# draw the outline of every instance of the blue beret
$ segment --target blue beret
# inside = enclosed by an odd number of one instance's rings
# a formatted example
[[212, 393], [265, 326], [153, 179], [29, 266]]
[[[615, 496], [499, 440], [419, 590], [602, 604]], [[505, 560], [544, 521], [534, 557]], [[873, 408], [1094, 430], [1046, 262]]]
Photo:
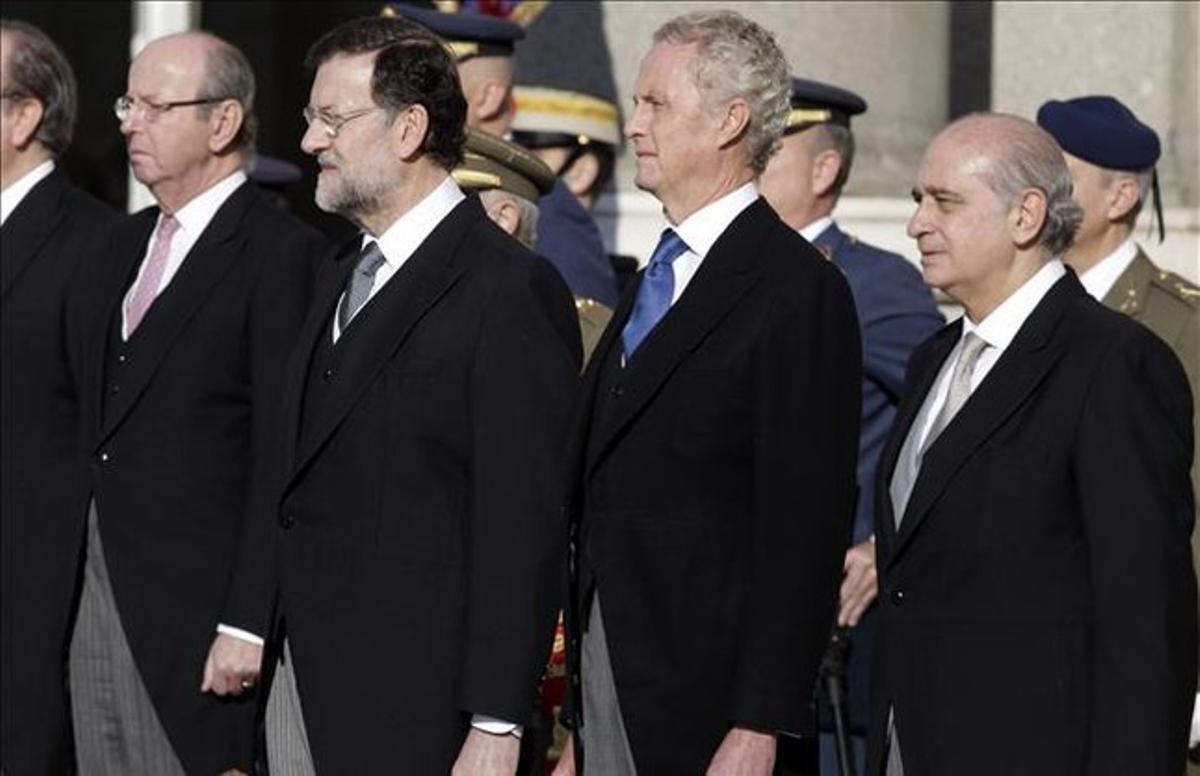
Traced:
[[787, 122], [787, 132], [795, 131], [820, 123], [830, 123], [850, 127], [850, 117], [867, 111], [867, 105], [864, 99], [858, 95], [845, 89], [813, 80], [792, 77], [791, 102], [792, 109]]
[[478, 56], [493, 56], [512, 57], [516, 40], [524, 39], [525, 31], [519, 24], [496, 17], [470, 12], [444, 12], [431, 8], [424, 8], [397, 1], [384, 7], [383, 15], [397, 15], [422, 25], [443, 39], [459, 62]]
[[1039, 108], [1036, 123], [1055, 138], [1065, 152], [1106, 169], [1136, 171], [1154, 167], [1161, 153], [1160, 141], [1155, 131], [1141, 122], [1123, 103], [1111, 96], [1087, 96], [1065, 101], [1050, 100]]

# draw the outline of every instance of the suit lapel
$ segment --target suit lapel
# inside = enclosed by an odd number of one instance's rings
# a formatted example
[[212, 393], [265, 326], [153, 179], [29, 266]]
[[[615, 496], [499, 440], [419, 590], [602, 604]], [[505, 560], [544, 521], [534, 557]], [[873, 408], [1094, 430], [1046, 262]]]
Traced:
[[[237, 189], [223, 204], [187, 255], [176, 275], [155, 300], [144, 317], [136, 336], [143, 338], [139, 346], [139, 356], [128, 364], [126, 397], [104, 421], [98, 444], [107, 438], [136, 404], [174, 342], [201, 307], [217, 284], [236, 263], [246, 236], [238, 227], [256, 200], [253, 185], [247, 182]], [[112, 326], [113, 316], [120, 314], [120, 304], [126, 289], [122, 288], [107, 320]], [[144, 241], [136, 255], [139, 262], [145, 246]]]
[[61, 202], [67, 185], [61, 174], [55, 169], [45, 178], [37, 183], [10, 215], [0, 233], [3, 240], [4, 249], [0, 254], [0, 298], [6, 298], [11, 287], [37, 254], [45, 242], [54, 232], [65, 215]]
[[[890, 536], [895, 532], [894, 510], [890, 493], [890, 485], [895, 473], [900, 453], [943, 364], [957, 342], [961, 332], [961, 322], [957, 321], [944, 327], [936, 333], [920, 358], [920, 371], [914, 371], [894, 420], [891, 432], [881, 452], [877, 475], [877, 507], [881, 510], [879, 522], [885, 535]], [[912, 367], [918, 367], [915, 359]]]
[[[292, 480], [304, 469], [344, 419], [394, 354], [402, 347], [419, 321], [450, 289], [466, 268], [456, 262], [458, 247], [473, 225], [485, 216], [477, 199], [469, 196], [447, 216], [370, 302], [363, 307], [339, 340], [337, 347], [344, 348], [339, 365], [339, 377], [332, 385], [313, 422], [313, 432], [302, 439], [292, 470]], [[325, 289], [322, 309], [313, 311], [327, 323], [340, 294]], [[307, 362], [304, 371], [294, 378], [304, 384], [307, 370]], [[305, 362], [312, 360], [310, 347]], [[328, 331], [322, 324], [321, 331], [327, 335]]]
[[893, 561], [903, 550], [958, 470], [1025, 401], [1034, 391], [1062, 355], [1063, 349], [1054, 345], [1053, 335], [1062, 317], [1070, 305], [1086, 294], [1073, 273], [1069, 271], [1049, 291], [1022, 326], [1013, 341], [958, 414], [925, 452], [891, 557]]
[[333, 261], [325, 263], [317, 280], [311, 307], [288, 360], [285, 376], [282, 411], [287, 466], [284, 471], [292, 472], [300, 438], [304, 392], [312, 358], [321, 337], [331, 336], [329, 328], [334, 309], [346, 284], [348, 276], [353, 270], [361, 244], [361, 236], [356, 236], [337, 249]]
[[829, 227], [822, 231], [812, 243], [825, 258], [837, 263], [838, 252], [847, 238], [836, 223], [832, 223]]
[[[748, 207], [734, 220], [709, 251], [684, 293], [643, 341], [625, 369], [624, 396], [603, 424], [594, 430], [592, 442], [589, 446], [587, 468], [589, 473], [620, 434], [656, 394], [662, 385], [686, 357], [723, 319], [739, 300], [760, 278], [750, 259], [759, 253], [758, 243], [763, 240], [777, 217], [761, 198]], [[598, 352], [593, 358], [600, 366], [613, 345], [614, 336], [603, 353]], [[626, 311], [620, 321], [615, 320], [610, 329], [618, 334], [630, 311]]]

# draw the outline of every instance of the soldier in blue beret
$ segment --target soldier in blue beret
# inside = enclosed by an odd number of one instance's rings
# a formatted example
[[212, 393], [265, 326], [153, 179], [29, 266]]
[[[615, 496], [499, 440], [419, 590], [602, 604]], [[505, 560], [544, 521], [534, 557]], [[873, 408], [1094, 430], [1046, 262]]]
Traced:
[[[1148, 197], [1152, 193], [1162, 241], [1163, 225], [1155, 168], [1161, 153], [1159, 136], [1120, 101], [1110, 96], [1086, 96], [1064, 101], [1050, 100], [1040, 107], [1036, 122], [1059, 142], [1072, 175], [1075, 199], [1083, 209], [1083, 219], [1072, 246], [1064, 259], [1075, 271], [1087, 292], [1107, 306], [1125, 313], [1144, 324], [1172, 347], [1188, 374], [1194, 402], [1200, 390], [1200, 291], [1195, 284], [1154, 264], [1133, 237], [1136, 221]], [[1196, 449], [1192, 469], [1194, 493], [1200, 495], [1200, 448]], [[1200, 714], [1193, 714], [1191, 745], [1195, 748], [1200, 738]], [[1192, 540], [1194, 561], [1200, 559], [1200, 538], [1194, 530]], [[1200, 776], [1200, 767], [1193, 758], [1188, 771], [1191, 776]], [[1200, 442], [1200, 426], [1194, 426], [1193, 442]], [[1200, 415], [1193, 409], [1193, 424], [1200, 423]]]
[[[840, 230], [832, 214], [850, 173], [855, 148], [850, 117], [866, 112], [866, 101], [850, 91], [812, 80], [792, 78], [792, 108], [780, 150], [773, 155], [760, 181], [760, 191], [780, 216], [843, 271], [851, 287], [861, 328], [864, 366], [863, 398], [857, 474], [859, 493], [849, 548], [846, 555], [838, 619], [839, 628], [849, 628], [846, 672], [850, 729], [858, 772], [862, 772], [865, 750], [871, 634], [873, 630], [872, 604], [876, 594], [873, 531], [875, 468], [896, 412], [910, 352], [944, 323], [930, 291], [924, 286], [919, 273], [905, 258], [862, 242]], [[821, 733], [821, 774], [838, 774], [832, 733]], [[787, 746], [781, 746], [781, 759], [787, 759]]]

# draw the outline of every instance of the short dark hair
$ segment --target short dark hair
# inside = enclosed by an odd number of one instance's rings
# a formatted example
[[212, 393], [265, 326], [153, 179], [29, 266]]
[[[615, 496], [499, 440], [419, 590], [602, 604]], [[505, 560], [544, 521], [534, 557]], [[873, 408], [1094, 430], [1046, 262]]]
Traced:
[[334, 56], [377, 52], [371, 84], [372, 99], [394, 117], [399, 110], [414, 105], [424, 106], [429, 118], [429, 125], [422, 149], [429, 157], [449, 171], [461, 162], [465, 140], [466, 102], [462, 92], [455, 61], [440, 40], [420, 25], [400, 18], [366, 17], [346, 22], [321, 37], [308, 51], [305, 62], [307, 68], [312, 72]]
[[830, 123], [821, 123], [811, 128], [815, 130], [814, 147], [816, 153], [820, 153], [826, 150], [832, 150], [839, 154], [840, 163], [837, 175], [833, 183], [832, 192], [835, 199], [839, 197], [849, 178], [855, 154], [855, 142], [853, 134], [849, 128]]
[[25, 22], [3, 19], [0, 23], [0, 30], [12, 36], [14, 42], [8, 64], [8, 72], [12, 88], [19, 96], [37, 99], [43, 106], [43, 115], [34, 137], [55, 156], [61, 155], [70, 144], [77, 116], [77, 85], [71, 66], [62, 52], [39, 28]]

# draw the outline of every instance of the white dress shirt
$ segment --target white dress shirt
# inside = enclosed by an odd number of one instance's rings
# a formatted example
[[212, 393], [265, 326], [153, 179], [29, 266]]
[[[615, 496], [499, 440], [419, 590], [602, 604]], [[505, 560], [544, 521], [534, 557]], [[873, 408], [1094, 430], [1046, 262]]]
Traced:
[[54, 160], [50, 159], [38, 165], [0, 192], [0, 225], [7, 221], [9, 216], [34, 187], [52, 172], [55, 168]]
[[[246, 174], [239, 169], [192, 199], [173, 215], [179, 223], [179, 227], [172, 237], [166, 265], [156, 293], [161, 294], [179, 270], [189, 252], [225, 201], [247, 180]], [[127, 316], [127, 309], [139, 284], [158, 237], [158, 227], [165, 215], [160, 213], [134, 281], [130, 286], [122, 304], [122, 339], [128, 339], [129, 334]]]
[[830, 227], [834, 224], [834, 219], [830, 216], [825, 216], [812, 222], [799, 230], [799, 235], [810, 243], [815, 243], [816, 239]]
[[1138, 246], [1131, 236], [1113, 252], [1078, 277], [1086, 292], [1098, 301], [1102, 301], [1125, 271], [1137, 256]]
[[[947, 398], [951, 376], [959, 359], [966, 335], [972, 332], [986, 343], [972, 372], [968, 386], [972, 395], [1010, 344], [1026, 320], [1049, 290], [1067, 272], [1061, 261], [1056, 258], [1048, 262], [1028, 280], [979, 323], [972, 322], [965, 314], [962, 318], [962, 330], [959, 341], [943, 365], [931, 392], [932, 400], [923, 407], [919, 435], [911, 447], [911, 454], [919, 456], [929, 432]], [[913, 469], [918, 471], [919, 457]]]
[[[465, 197], [452, 177], [448, 177], [416, 205], [401, 216], [381, 236], [363, 235], [362, 248], [366, 249], [371, 242], [377, 242], [384, 257], [384, 262], [375, 273], [372, 287], [366, 300], [356, 313], [360, 312], [395, 274], [436, 228]], [[340, 322], [335, 314], [332, 328], [334, 343], [341, 335]], [[339, 297], [337, 309], [341, 307], [343, 297]]]
[[748, 183], [696, 211], [679, 224], [671, 227], [689, 248], [673, 262], [674, 288], [671, 305], [678, 301], [713, 245], [742, 211], [758, 199], [759, 194], [754, 183]]

